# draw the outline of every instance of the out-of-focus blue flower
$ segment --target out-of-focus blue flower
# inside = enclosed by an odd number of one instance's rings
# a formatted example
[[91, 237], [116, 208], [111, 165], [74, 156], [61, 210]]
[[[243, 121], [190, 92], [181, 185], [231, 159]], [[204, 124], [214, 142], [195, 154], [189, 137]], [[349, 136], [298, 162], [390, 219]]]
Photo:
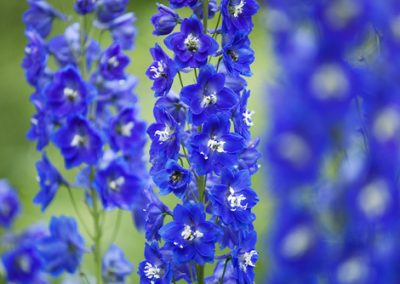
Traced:
[[169, 0], [171, 7], [176, 8], [181, 8], [185, 6], [192, 6], [196, 4], [198, 0]]
[[25, 75], [29, 83], [33, 86], [37, 84], [39, 79], [43, 74], [46, 67], [47, 58], [46, 47], [45, 43], [40, 35], [36, 31], [32, 30], [25, 31], [25, 33], [28, 40], [28, 44], [25, 48], [25, 57], [22, 63], [22, 66], [25, 70]]
[[155, 97], [161, 96], [165, 96], [170, 90], [172, 86], [175, 77], [177, 73], [178, 69], [175, 62], [164, 52], [160, 46], [156, 43], [155, 47], [150, 49], [150, 51], [153, 57], [154, 61], [147, 70], [146, 74], [150, 79], [154, 81], [152, 89], [155, 93]]
[[110, 23], [109, 23], [108, 27], [112, 35], [114, 41], [121, 46], [122, 49], [127, 50], [132, 50], [135, 45], [135, 39], [137, 31], [135, 27], [136, 18], [133, 13], [127, 13], [122, 15], [115, 19]]
[[144, 188], [144, 181], [126, 169], [122, 161], [114, 160], [104, 169], [98, 171], [95, 180], [95, 187], [101, 198], [104, 209], [122, 208], [120, 209], [131, 210], [136, 206], [139, 199], [140, 193]]
[[178, 197], [182, 197], [192, 180], [192, 174], [186, 169], [181, 166], [174, 160], [169, 160], [166, 164], [164, 169], [158, 172], [153, 175], [153, 179], [156, 184], [160, 189], [160, 195], [166, 195], [172, 192]]
[[204, 174], [213, 171], [220, 171], [223, 167], [232, 166], [236, 163], [237, 155], [244, 149], [245, 143], [244, 138], [238, 134], [230, 132], [230, 124], [228, 115], [224, 113], [220, 113], [210, 117], [204, 124], [203, 127], [202, 132], [193, 136], [191, 142], [192, 151], [191, 152], [191, 159], [196, 168], [196, 172], [199, 174]]
[[203, 205], [201, 204], [189, 203], [185, 205], [177, 205], [175, 208], [173, 213], [174, 221], [171, 222], [163, 226], [160, 230], [160, 234], [167, 244], [173, 246], [174, 260], [178, 263], [186, 263], [189, 261], [194, 261], [202, 266], [206, 262], [211, 262], [214, 260], [215, 244], [220, 238], [221, 232], [218, 226], [211, 222], [207, 221]]
[[91, 165], [96, 164], [100, 157], [102, 152], [103, 143], [99, 134], [92, 124], [86, 119], [79, 117], [73, 117], [55, 133], [53, 140], [54, 144], [60, 149], [65, 161], [66, 168], [70, 168], [78, 166], [84, 163]]
[[52, 201], [56, 195], [57, 191], [61, 184], [65, 183], [61, 175], [55, 167], [51, 163], [45, 154], [43, 154], [42, 159], [36, 163], [36, 167], [38, 175], [37, 179], [40, 186], [40, 190], [34, 198], [33, 202], [41, 205], [42, 211], [45, 211], [48, 206]]
[[52, 7], [47, 1], [43, 0], [27, 0], [30, 7], [23, 15], [23, 20], [28, 30], [33, 30], [37, 32], [42, 38], [46, 38], [50, 34], [52, 27], [53, 19], [58, 18], [62, 20], [66, 20], [66, 16], [61, 13]]
[[225, 261], [227, 260], [220, 260], [222, 261], [218, 261], [215, 267], [213, 275], [205, 279], [205, 283], [210, 284], [217, 284], [221, 283], [222, 276], [224, 273], [223, 282], [225, 284], [234, 284], [238, 283], [238, 281], [235, 270], [234, 271], [233, 265], [231, 261], [228, 261], [228, 262], [225, 269]]
[[110, 80], [116, 80], [125, 78], [125, 67], [129, 64], [130, 60], [128, 56], [123, 53], [120, 46], [118, 44], [114, 44], [107, 48], [100, 59], [99, 65], [99, 69], [101, 74], [105, 79]]
[[257, 194], [251, 188], [250, 174], [247, 170], [237, 171], [230, 169], [224, 169], [221, 176], [221, 181], [219, 184], [215, 185], [208, 191], [210, 200], [214, 208], [214, 214], [220, 217], [222, 222], [237, 229], [242, 228], [247, 228], [255, 219], [255, 215], [251, 212], [251, 208], [254, 207], [258, 200]]
[[94, 8], [95, 10], [96, 2], [98, 0], [77, 0], [74, 6], [75, 11], [79, 14], [84, 15], [93, 12]]
[[88, 103], [93, 95], [93, 89], [84, 81], [76, 68], [71, 66], [67, 66], [56, 73], [52, 81], [46, 89], [45, 94], [48, 110], [52, 112], [52, 115], [58, 118], [62, 118], [68, 116], [77, 115], [86, 113]]
[[58, 276], [65, 271], [71, 273], [75, 273], [81, 262], [83, 254], [86, 250], [84, 246], [85, 244], [83, 239], [78, 230], [78, 226], [74, 219], [64, 216], [52, 217], [49, 227], [50, 231], [50, 236], [46, 237], [40, 241], [37, 247], [40, 256], [43, 262], [44, 270], [48, 273], [54, 276]]
[[247, 284], [254, 283], [255, 272], [254, 269], [259, 256], [257, 251], [255, 249], [257, 239], [257, 235], [255, 231], [251, 231], [245, 235], [237, 248], [233, 250], [232, 255], [232, 262], [236, 276], [238, 280], [238, 283], [245, 283]]
[[196, 68], [206, 65], [208, 56], [213, 55], [218, 49], [218, 43], [211, 37], [204, 33], [202, 24], [197, 17], [194, 16], [190, 18], [184, 19], [181, 25], [181, 31], [169, 35], [164, 41], [166, 46], [175, 53], [175, 59], [181, 68], [188, 67]]
[[19, 213], [20, 209], [20, 205], [17, 193], [9, 184], [7, 180], [0, 180], [0, 226], [5, 228], [9, 228], [12, 224], [14, 220]]
[[151, 195], [148, 201], [148, 205], [145, 209], [146, 213], [145, 227], [146, 231], [146, 240], [151, 241], [155, 240], [159, 241], [161, 237], [159, 234], [159, 229], [164, 225], [164, 219], [166, 215], [172, 215], [172, 213], [168, 207], [154, 194], [153, 190], [151, 190]]
[[5, 253], [2, 257], [3, 264], [5, 268], [6, 272], [7, 283], [14, 283], [18, 284], [31, 283], [43, 283], [39, 279], [40, 272], [42, 264], [37, 252], [34, 247], [30, 246], [24, 246], [22, 245]]
[[[218, 5], [216, 0], [209, 0], [208, 7], [208, 19], [212, 19], [218, 11], [219, 9], [219, 5]], [[203, 2], [201, 1], [196, 1], [198, 2], [190, 7], [193, 11], [193, 12], [198, 18], [203, 19], [203, 10], [204, 12]]]
[[183, 102], [189, 106], [192, 114], [193, 124], [195, 125], [199, 125], [208, 119], [212, 115], [219, 112], [231, 110], [238, 102], [238, 96], [230, 89], [225, 87], [225, 77], [223, 73], [217, 73], [214, 67], [209, 64], [201, 69], [198, 79], [196, 84], [186, 86], [182, 88], [180, 96]]
[[116, 245], [112, 244], [104, 255], [102, 263], [102, 270], [103, 282], [111, 284], [121, 284], [125, 283], [125, 277], [126, 277], [133, 272], [133, 266], [125, 256], [122, 250]]
[[107, 23], [122, 15], [125, 11], [129, 0], [98, 0], [96, 6], [96, 11], [97, 19], [102, 22]]
[[145, 260], [139, 264], [138, 273], [140, 276], [140, 284], [170, 284], [172, 277], [172, 270], [171, 263], [164, 258], [162, 248], [160, 249], [157, 242], [154, 242], [150, 244], [145, 243], [145, 250], [144, 254], [145, 256]]
[[165, 35], [169, 34], [173, 31], [175, 27], [181, 20], [178, 14], [172, 9], [162, 4], [157, 3], [158, 9], [158, 13], [154, 15], [151, 17], [151, 21], [154, 27], [153, 35]]
[[255, 58], [254, 53], [250, 46], [250, 41], [247, 35], [241, 32], [237, 32], [232, 35], [228, 34], [224, 36], [224, 39], [222, 44], [223, 54], [223, 61], [228, 71], [235, 74], [240, 74], [246, 76], [251, 76], [252, 74], [249, 66], [253, 63]]
[[233, 33], [237, 31], [241, 31], [245, 33], [248, 33], [253, 29], [252, 16], [256, 14], [259, 8], [259, 6], [255, 0], [223, 0], [221, 4], [223, 17], [223, 28], [227, 30], [228, 32]]

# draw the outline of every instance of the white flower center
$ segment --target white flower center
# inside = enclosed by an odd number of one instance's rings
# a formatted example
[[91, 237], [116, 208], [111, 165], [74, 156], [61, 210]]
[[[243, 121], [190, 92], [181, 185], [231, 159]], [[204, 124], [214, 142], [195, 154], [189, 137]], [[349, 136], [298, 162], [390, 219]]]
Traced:
[[230, 205], [230, 211], [236, 211], [238, 207], [239, 208], [245, 210], [246, 210], [248, 205], [247, 203], [243, 205], [242, 202], [246, 200], [246, 198], [243, 194], [237, 195], [235, 195], [235, 192], [233, 188], [231, 187], [229, 187], [230, 196], [229, 194], [227, 198], [227, 199]]
[[314, 94], [318, 99], [326, 100], [327, 99], [343, 99], [347, 97], [350, 86], [349, 81], [346, 75], [343, 71], [341, 67], [333, 64], [327, 64], [318, 68], [311, 78], [311, 87]]
[[312, 156], [311, 151], [306, 141], [301, 137], [296, 134], [292, 133], [285, 133], [280, 136], [278, 140], [279, 140], [278, 145], [278, 150], [281, 156], [285, 159], [292, 163], [295, 167], [300, 168], [304, 167], [308, 163]]
[[121, 129], [120, 129], [122, 136], [129, 137], [131, 136], [132, 132], [132, 130], [135, 124], [132, 121], [128, 123], [121, 126]]
[[160, 78], [161, 77], [165, 77], [165, 71], [166, 67], [163, 61], [158, 61], [157, 64], [157, 66], [151, 66], [150, 71], [154, 73], [153, 78], [156, 79]]
[[246, 252], [243, 254], [239, 255], [239, 265], [240, 269], [246, 272], [248, 266], [255, 267], [255, 263], [253, 263], [252, 259], [254, 256], [258, 256], [258, 254], [256, 250], [251, 250], [250, 252]]
[[115, 68], [119, 66], [119, 62], [116, 56], [112, 56], [112, 57], [108, 59], [108, 65], [111, 67]]
[[163, 131], [157, 130], [154, 134], [159, 136], [159, 142], [162, 142], [160, 143], [167, 141], [171, 138], [171, 136], [173, 133], [172, 129], [167, 125]]
[[340, 265], [338, 269], [337, 274], [338, 283], [346, 284], [357, 283], [365, 281], [368, 273], [368, 267], [366, 267], [365, 262], [362, 257], [358, 256], [347, 260], [344, 263]]
[[200, 39], [192, 33], [188, 35], [184, 41], [184, 43], [189, 51], [194, 52], [195, 52], [199, 49], [200, 43]]
[[400, 114], [396, 109], [391, 107], [387, 107], [379, 112], [374, 121], [373, 126], [373, 132], [376, 138], [381, 142], [387, 142], [392, 139], [396, 138], [400, 129]]
[[215, 104], [217, 101], [217, 97], [215, 92], [214, 92], [207, 96], [204, 96], [202, 101], [201, 103], [201, 107], [204, 108], [208, 107], [211, 104]]
[[149, 279], [160, 279], [161, 275], [161, 269], [159, 268], [155, 265], [153, 266], [151, 263], [147, 262], [144, 268], [144, 272], [145, 276]]
[[121, 176], [117, 178], [110, 181], [109, 182], [108, 184], [110, 189], [113, 191], [117, 191], [122, 187], [125, 182], [125, 178]]
[[67, 99], [71, 101], [75, 101], [78, 96], [79, 96], [79, 92], [77, 90], [67, 87], [65, 87], [63, 91], [64, 96], [68, 98]]
[[252, 116], [256, 113], [253, 111], [251, 111], [247, 109], [246, 108], [245, 112], [242, 113], [244, 124], [245, 122], [246, 126], [250, 127], [254, 125], [254, 123], [252, 119]]
[[191, 227], [189, 225], [185, 225], [184, 229], [181, 234], [182, 237], [186, 240], [190, 241], [201, 238], [205, 235], [203, 233], [197, 230], [196, 231], [192, 231]]
[[224, 147], [225, 141], [219, 141], [215, 138], [217, 137], [214, 137], [210, 139], [209, 140], [207, 144], [207, 145], [212, 151], [216, 151], [220, 153], [221, 153], [225, 152]]
[[370, 183], [362, 189], [358, 197], [358, 203], [360, 208], [363, 212], [368, 218], [380, 217], [384, 214], [390, 200], [390, 196], [389, 196], [386, 182], [383, 180], [375, 180]]
[[18, 266], [23, 272], [28, 273], [30, 271], [31, 267], [31, 261], [29, 257], [25, 255], [23, 255], [18, 258]]
[[242, 0], [238, 3], [240, 4], [230, 6], [229, 8], [230, 14], [234, 16], [234, 17], [238, 17], [242, 14], [244, 9], [243, 9], [246, 2]]
[[70, 146], [75, 147], [80, 146], [84, 146], [87, 140], [85, 136], [82, 136], [78, 134], [75, 134], [70, 144]]
[[312, 243], [313, 239], [313, 235], [311, 229], [305, 225], [301, 225], [289, 233], [284, 239], [282, 243], [282, 247], [281, 247], [283, 255], [289, 258], [293, 258], [298, 257], [304, 254], [308, 250]]

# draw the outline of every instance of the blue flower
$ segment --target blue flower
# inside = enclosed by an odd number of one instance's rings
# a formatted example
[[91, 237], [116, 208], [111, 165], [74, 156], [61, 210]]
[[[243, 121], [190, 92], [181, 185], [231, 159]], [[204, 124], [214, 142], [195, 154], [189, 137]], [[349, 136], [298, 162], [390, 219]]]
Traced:
[[55, 18], [58, 18], [62, 20], [66, 20], [66, 16], [53, 8], [47, 1], [43, 0], [27, 0], [30, 6], [29, 10], [26, 11], [23, 16], [23, 20], [28, 30], [33, 30], [37, 32], [42, 38], [46, 38], [50, 34], [52, 27], [52, 23]]
[[169, 159], [175, 159], [178, 157], [180, 146], [180, 131], [179, 127], [173, 117], [168, 113], [166, 111], [159, 108], [154, 108], [154, 114], [157, 122], [150, 125], [148, 128], [147, 132], [150, 137], [152, 141], [150, 152], [150, 158], [153, 164], [155, 170], [162, 168]]
[[178, 95], [172, 91], [170, 91], [167, 95], [159, 98], [158, 99], [155, 104], [154, 107], [158, 109], [162, 110], [170, 114], [173, 118], [179, 125], [184, 126], [186, 121], [186, 107], [180, 100]]
[[172, 215], [170, 210], [154, 193], [151, 189], [151, 194], [148, 203], [147, 207], [145, 208], [146, 214], [145, 226], [146, 230], [146, 240], [151, 241], [155, 240], [159, 241], [161, 237], [159, 234], [159, 229], [164, 225], [164, 219], [166, 215]]
[[144, 189], [144, 182], [137, 176], [133, 173], [127, 170], [122, 161], [114, 160], [104, 169], [99, 170], [95, 178], [95, 187], [101, 198], [104, 209], [111, 209], [118, 208], [126, 210], [131, 210], [136, 206], [140, 196], [140, 192]]
[[129, 65], [130, 60], [128, 56], [121, 51], [121, 47], [117, 44], [113, 44], [108, 48], [107, 48], [103, 54], [100, 59], [99, 66], [99, 70], [101, 74], [105, 79], [110, 80], [116, 80], [125, 78], [125, 67]]
[[22, 245], [5, 253], [2, 257], [3, 264], [6, 271], [7, 283], [42, 283], [38, 281], [42, 264], [37, 252], [33, 246], [26, 246]]
[[53, 276], [57, 276], [64, 272], [75, 273], [80, 264], [85, 251], [84, 240], [78, 230], [77, 222], [72, 218], [61, 216], [59, 217], [52, 217], [49, 227], [50, 231], [50, 236], [46, 237], [40, 241], [37, 247], [40, 256], [43, 262], [44, 270]]
[[48, 109], [55, 117], [60, 118], [73, 115], [85, 114], [87, 110], [87, 106], [93, 95], [93, 89], [84, 81], [76, 68], [71, 66], [68, 66], [60, 70], [55, 74], [53, 79], [45, 91], [45, 95]]
[[248, 33], [253, 29], [252, 16], [256, 14], [259, 8], [259, 6], [255, 0], [223, 0], [221, 3], [223, 18], [223, 28], [227, 30], [228, 32], [233, 33], [237, 31], [241, 31], [245, 33]]
[[241, 32], [237, 32], [233, 35], [228, 34], [224, 36], [222, 45], [223, 53], [223, 61], [228, 71], [235, 74], [240, 74], [246, 76], [251, 76], [252, 74], [250, 66], [253, 62], [255, 58], [254, 53], [250, 46], [250, 41], [247, 35]]
[[173, 246], [174, 261], [179, 264], [194, 261], [202, 266], [206, 262], [211, 262], [214, 260], [215, 244], [219, 239], [221, 234], [219, 227], [213, 223], [206, 220], [206, 215], [202, 204], [188, 203], [188, 204], [176, 206], [173, 213], [174, 221], [171, 222], [163, 226], [160, 230], [160, 234], [167, 244]]
[[225, 269], [225, 261], [227, 260], [220, 260], [222, 261], [218, 261], [215, 267], [213, 275], [205, 279], [205, 283], [210, 284], [218, 284], [222, 282], [221, 281], [222, 277], [224, 273], [223, 281], [222, 283], [227, 284], [234, 284], [238, 283], [236, 272], [233, 267], [232, 261], [228, 261], [228, 262]]
[[102, 153], [102, 140], [99, 134], [93, 125], [86, 119], [79, 117], [73, 117], [55, 133], [53, 140], [55, 145], [60, 148], [61, 152], [64, 157], [66, 167], [69, 168], [75, 167], [85, 163], [92, 165], [96, 164]]
[[237, 103], [239, 97], [230, 89], [225, 87], [225, 78], [224, 74], [216, 72], [214, 66], [208, 65], [201, 69], [197, 84], [185, 86], [181, 91], [181, 98], [183, 102], [189, 106], [192, 114], [193, 124], [196, 125], [200, 125], [212, 115], [218, 112], [231, 110]]
[[153, 35], [167, 35], [171, 33], [174, 29], [175, 27], [181, 20], [178, 14], [172, 9], [162, 4], [157, 3], [158, 9], [158, 13], [154, 15], [151, 17], [151, 21], [154, 27]]
[[250, 284], [254, 282], [255, 273], [254, 269], [259, 256], [255, 248], [257, 240], [257, 235], [255, 231], [251, 231], [242, 237], [240, 244], [233, 250], [232, 255], [232, 263], [235, 271], [237, 275], [238, 283]]
[[107, 23], [122, 15], [125, 11], [127, 7], [129, 0], [99, 0], [97, 4], [96, 5], [96, 13], [97, 19], [101, 22]]
[[166, 195], [172, 192], [178, 197], [182, 197], [191, 182], [192, 178], [190, 171], [182, 167], [174, 160], [169, 160], [166, 164], [164, 169], [158, 172], [153, 175], [153, 179], [156, 184], [160, 189], [160, 195]]
[[[212, 19], [218, 11], [219, 10], [219, 6], [216, 0], [209, 0], [208, 7], [208, 19]], [[190, 7], [193, 11], [193, 12], [198, 18], [203, 19], [203, 10], [204, 12], [203, 2], [201, 1], [196, 1], [198, 2]]]
[[238, 171], [231, 169], [223, 169], [221, 177], [221, 182], [215, 185], [208, 191], [210, 200], [214, 208], [214, 214], [220, 217], [222, 222], [237, 229], [247, 228], [255, 219], [255, 215], [251, 212], [251, 208], [258, 202], [258, 197], [254, 190], [250, 188], [251, 184], [250, 175], [247, 170]]
[[96, 2], [96, 0], [76, 0], [74, 7], [75, 10], [78, 14], [85, 15], [92, 12], [95, 8]]
[[171, 7], [176, 8], [180, 8], [186, 6], [191, 6], [195, 5], [198, 1], [199, 0], [169, 0]]
[[20, 211], [20, 205], [17, 193], [9, 184], [6, 180], [0, 180], [0, 226], [5, 228], [9, 228], [12, 224], [16, 217]]
[[29, 30], [25, 33], [28, 40], [28, 44], [25, 48], [25, 57], [22, 63], [22, 66], [25, 70], [25, 75], [28, 81], [32, 86], [36, 86], [46, 67], [47, 58], [46, 47], [45, 42], [39, 34], [33, 30]]
[[112, 35], [113, 41], [121, 46], [122, 49], [127, 50], [133, 50], [135, 42], [135, 38], [137, 33], [135, 26], [136, 18], [133, 13], [127, 13], [120, 16], [108, 24], [108, 27]]
[[175, 77], [177, 73], [178, 69], [174, 61], [164, 52], [160, 46], [156, 43], [154, 48], [151, 48], [150, 51], [153, 57], [154, 61], [147, 70], [146, 74], [150, 79], [154, 81], [152, 89], [155, 93], [155, 97], [167, 95], [171, 88]]
[[111, 148], [115, 151], [121, 150], [125, 152], [131, 152], [138, 151], [143, 148], [143, 147], [146, 142], [146, 123], [138, 118], [138, 110], [133, 108], [125, 108], [114, 118], [112, 120], [110, 124], [110, 131], [108, 132], [110, 136], [110, 142]]
[[260, 140], [259, 138], [255, 138], [247, 142], [247, 143], [246, 147], [244, 151], [240, 153], [238, 160], [238, 169], [240, 170], [245, 169], [249, 171], [251, 175], [255, 174], [258, 170], [260, 167], [258, 160], [262, 155], [261, 154], [257, 149]]
[[102, 270], [103, 282], [111, 284], [121, 284], [125, 283], [125, 277], [132, 273], [133, 269], [133, 266], [125, 256], [122, 250], [117, 246], [112, 244], [104, 255], [102, 263]]
[[238, 133], [247, 139], [251, 139], [250, 129], [254, 124], [253, 120], [253, 116], [255, 112], [248, 109], [247, 107], [247, 103], [248, 99], [250, 96], [250, 91], [244, 90], [240, 98], [239, 104], [234, 113], [233, 121], [235, 132]]
[[245, 142], [243, 137], [235, 133], [230, 133], [230, 127], [229, 116], [224, 113], [219, 113], [209, 118], [204, 124], [202, 132], [193, 136], [191, 140], [191, 145], [192, 149], [191, 154], [191, 159], [198, 174], [203, 174], [208, 173], [214, 170], [217, 172], [226, 166], [233, 166], [237, 161], [237, 156], [245, 148]]
[[218, 43], [211, 37], [205, 34], [204, 33], [202, 24], [197, 17], [193, 16], [192, 18], [184, 19], [181, 25], [181, 31], [169, 35], [164, 41], [166, 46], [175, 53], [175, 59], [181, 68], [188, 67], [196, 68], [203, 66], [207, 63], [208, 56], [213, 55], [218, 49]]
[[150, 244], [145, 243], [145, 250], [144, 254], [145, 256], [145, 260], [139, 264], [138, 273], [140, 276], [140, 284], [170, 284], [172, 277], [172, 270], [171, 263], [165, 260], [164, 254], [164, 250], [159, 248], [157, 242], [154, 242]]
[[59, 187], [65, 182], [61, 175], [55, 167], [50, 162], [45, 154], [42, 155], [42, 160], [37, 162], [36, 167], [38, 174], [38, 181], [40, 186], [40, 190], [34, 198], [33, 201], [36, 204], [41, 204], [41, 210], [45, 211], [49, 204], [51, 203], [55, 196]]

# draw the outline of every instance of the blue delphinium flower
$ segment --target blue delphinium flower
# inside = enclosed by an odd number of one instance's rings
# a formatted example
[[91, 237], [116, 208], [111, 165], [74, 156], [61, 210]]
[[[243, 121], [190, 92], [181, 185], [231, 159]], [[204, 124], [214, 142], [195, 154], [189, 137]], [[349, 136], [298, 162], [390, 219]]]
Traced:
[[54, 116], [60, 118], [68, 116], [86, 113], [88, 104], [93, 95], [93, 90], [91, 86], [83, 80], [76, 67], [68, 66], [56, 73], [52, 81], [46, 89], [45, 94], [47, 106]]
[[6, 272], [7, 283], [43, 283], [39, 280], [39, 276], [41, 269], [42, 263], [36, 250], [31, 246], [25, 246], [23, 245], [12, 250], [6, 252], [2, 257], [3, 264], [5, 268]]
[[40, 190], [34, 198], [33, 202], [42, 206], [42, 211], [45, 211], [48, 206], [54, 198], [60, 185], [64, 184], [65, 182], [58, 170], [54, 167], [45, 154], [43, 154], [42, 159], [36, 163], [36, 167], [38, 174], [37, 178], [40, 185]]
[[172, 216], [172, 212], [170, 210], [154, 193], [150, 188], [150, 192], [148, 200], [148, 204], [145, 210], [146, 212], [145, 228], [146, 230], [146, 240], [150, 241], [150, 242], [155, 240], [158, 241], [162, 238], [159, 233], [159, 229], [163, 226], [164, 222], [164, 218], [168, 215]]
[[204, 209], [202, 204], [189, 203], [185, 205], [177, 205], [174, 210], [173, 215], [174, 221], [171, 222], [163, 226], [160, 230], [160, 234], [167, 244], [173, 245], [174, 258], [177, 263], [185, 263], [189, 261], [194, 261], [202, 266], [206, 262], [211, 262], [214, 260], [215, 244], [218, 240], [221, 233], [218, 227], [213, 223], [206, 220]]
[[192, 180], [192, 176], [191, 172], [181, 166], [174, 160], [169, 160], [166, 164], [164, 169], [154, 174], [153, 178], [155, 183], [160, 189], [160, 194], [163, 195], [170, 194], [168, 193], [173, 192], [177, 197], [182, 197]]
[[75, 11], [79, 14], [84, 15], [93, 12], [95, 8], [97, 0], [77, 0], [74, 6]]
[[96, 5], [96, 14], [99, 21], [104, 22], [109, 22], [122, 15], [126, 10], [129, 0], [99, 0], [97, 4]]
[[236, 276], [238, 280], [238, 283], [245, 283], [247, 284], [254, 283], [254, 276], [255, 272], [254, 269], [259, 256], [257, 251], [255, 249], [257, 239], [257, 235], [254, 231], [250, 231], [247, 235], [243, 236], [239, 246], [234, 249], [232, 255], [232, 262]]
[[127, 50], [131, 50], [134, 48], [137, 31], [135, 27], [136, 19], [135, 15], [132, 13], [126, 13], [116, 18], [111, 22], [106, 25], [106, 26], [110, 31], [113, 39], [116, 43], [120, 45], [122, 49]]
[[173, 8], [181, 8], [185, 6], [192, 6], [196, 4], [198, 0], [169, 0], [170, 3]]
[[138, 274], [140, 275], [140, 284], [167, 284], [171, 282], [172, 276], [172, 272], [171, 263], [165, 259], [165, 256], [163, 256], [163, 250], [159, 248], [157, 243], [156, 242], [149, 244], [145, 243], [145, 249], [144, 253], [145, 257], [145, 260], [139, 264]]
[[146, 74], [150, 79], [154, 81], [152, 89], [155, 93], [156, 97], [160, 96], [164, 96], [169, 93], [173, 83], [175, 77], [177, 73], [178, 69], [175, 62], [164, 52], [160, 46], [156, 43], [155, 47], [150, 49], [154, 60], [153, 64], [147, 69]]
[[24, 51], [25, 53], [25, 57], [23, 61], [22, 66], [25, 70], [25, 75], [28, 81], [31, 85], [35, 86], [43, 73], [44, 73], [47, 60], [46, 46], [44, 41], [38, 33], [33, 30], [29, 30], [25, 33], [29, 43], [28, 43]]
[[20, 205], [18, 197], [16, 192], [9, 184], [6, 180], [0, 180], [0, 226], [4, 228], [9, 228], [12, 224], [14, 220], [19, 213], [20, 209]]
[[181, 20], [178, 14], [172, 9], [162, 4], [157, 3], [158, 9], [158, 13], [153, 15], [151, 18], [151, 21], [154, 27], [153, 35], [166, 35], [170, 34]]
[[122, 162], [115, 160], [104, 169], [99, 171], [95, 179], [95, 186], [101, 198], [104, 208], [108, 209], [119, 208], [127, 210], [133, 209], [140, 194], [140, 191], [143, 190], [144, 182], [137, 176], [130, 172]]
[[208, 56], [212, 55], [218, 50], [218, 43], [211, 37], [203, 32], [203, 27], [200, 21], [197, 17], [194, 16], [183, 20], [181, 26], [181, 31], [169, 35], [165, 40], [165, 45], [175, 53], [177, 63], [182, 67], [190, 67], [194, 68], [204, 66], [207, 62]]
[[241, 31], [247, 33], [251, 31], [253, 27], [252, 16], [256, 14], [259, 8], [259, 6], [255, 0], [223, 0], [221, 4], [223, 17], [223, 27], [230, 32]]
[[44, 266], [44, 270], [54, 276], [57, 276], [66, 271], [70, 273], [75, 273], [81, 262], [83, 254], [86, 250], [84, 240], [78, 231], [78, 227], [76, 222], [73, 218], [62, 216], [60, 217], [52, 217], [49, 227], [50, 232], [50, 236], [43, 238], [39, 243], [37, 247]]
[[198, 125], [204, 122], [213, 114], [223, 111], [227, 111], [231, 109], [236, 105], [238, 98], [236, 94], [230, 89], [225, 86], [225, 75], [222, 73], [217, 73], [213, 66], [207, 65], [201, 69], [197, 84], [185, 86], [181, 91], [181, 98], [183, 102], [189, 106], [192, 114], [193, 124]]
[[122, 52], [121, 47], [117, 44], [113, 44], [104, 52], [100, 59], [100, 65], [99, 69], [101, 74], [105, 79], [110, 80], [124, 79], [125, 77], [124, 69], [130, 63], [129, 57]]
[[213, 171], [218, 171], [227, 166], [232, 166], [235, 162], [238, 154], [243, 150], [245, 145], [244, 138], [238, 134], [230, 132], [230, 123], [228, 115], [220, 113], [209, 118], [204, 124], [202, 132], [192, 137], [191, 144], [192, 149], [191, 154], [191, 159], [196, 166], [196, 170], [199, 175]]
[[128, 275], [132, 273], [133, 269], [133, 266], [125, 256], [123, 251], [117, 246], [113, 244], [109, 248], [106, 252], [103, 258], [102, 265], [102, 270], [103, 282], [111, 284], [121, 284], [125, 283], [125, 279]]
[[229, 34], [224, 37], [222, 49], [223, 49], [223, 61], [228, 71], [235, 74], [239, 73], [240, 74], [246, 76], [251, 76], [252, 74], [250, 68], [250, 66], [253, 62], [255, 58], [254, 53], [250, 46], [250, 41], [247, 35], [243, 33], [237, 32], [232, 35]]
[[53, 140], [55, 144], [61, 151], [65, 159], [65, 164], [67, 168], [77, 167], [83, 163], [86, 163], [93, 166], [100, 158], [102, 150], [102, 139], [97, 131], [89, 121], [80, 117], [73, 117], [61, 128], [56, 132]]

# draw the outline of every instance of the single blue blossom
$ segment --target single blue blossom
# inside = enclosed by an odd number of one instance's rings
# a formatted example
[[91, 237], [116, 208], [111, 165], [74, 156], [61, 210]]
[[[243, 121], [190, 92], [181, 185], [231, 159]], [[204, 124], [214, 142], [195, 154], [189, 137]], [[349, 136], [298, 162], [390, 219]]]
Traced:
[[133, 269], [133, 266], [125, 256], [123, 251], [117, 246], [113, 244], [109, 248], [104, 255], [102, 263], [102, 270], [103, 282], [111, 284], [122, 284], [126, 283], [125, 279], [128, 275], [132, 273]]
[[84, 15], [85, 15], [94, 11], [96, 5], [96, 1], [98, 0], [77, 0], [74, 6], [75, 11], [79, 14]]
[[16, 217], [20, 211], [20, 204], [17, 193], [9, 184], [7, 180], [0, 180], [0, 226], [4, 228], [9, 228], [12, 224]]
[[145, 260], [139, 264], [138, 273], [140, 277], [140, 284], [169, 284], [172, 279], [172, 270], [171, 263], [165, 259], [164, 252], [162, 248], [160, 249], [157, 242], [154, 242], [150, 244], [145, 243], [145, 250], [144, 254], [145, 256]]
[[24, 50], [25, 54], [25, 57], [22, 63], [22, 66], [25, 70], [25, 75], [28, 81], [32, 86], [36, 86], [38, 83], [38, 81], [43, 74], [45, 70], [47, 61], [46, 44], [42, 38], [38, 33], [33, 30], [29, 30], [25, 32], [28, 42], [28, 43]]
[[97, 19], [101, 22], [107, 23], [122, 15], [126, 10], [129, 0], [98, 0], [96, 6], [96, 13]]
[[99, 65], [99, 69], [100, 73], [105, 79], [110, 80], [117, 80], [125, 78], [125, 69], [128, 65], [130, 61], [129, 57], [122, 52], [121, 48], [118, 44], [114, 44], [107, 48], [100, 59]]
[[223, 0], [221, 4], [222, 9], [223, 21], [223, 28], [227, 30], [228, 32], [233, 33], [237, 31], [241, 31], [245, 33], [248, 33], [253, 29], [252, 16], [256, 14], [259, 8], [258, 3], [254, 0]]
[[162, 4], [157, 3], [158, 9], [158, 13], [154, 15], [151, 17], [151, 21], [154, 27], [153, 35], [166, 35], [170, 34], [181, 20], [178, 14], [172, 9]]
[[195, 5], [198, 1], [199, 0], [169, 0], [171, 7], [176, 8], [181, 8], [185, 6], [191, 6]]
[[252, 74], [250, 69], [250, 65], [254, 62], [255, 58], [254, 53], [250, 46], [250, 41], [247, 35], [241, 32], [237, 32], [233, 35], [227, 34], [224, 38], [222, 45], [223, 55], [223, 61], [228, 71], [235, 74], [240, 74], [246, 76], [251, 76]]
[[251, 231], [245, 235], [239, 245], [233, 250], [232, 255], [232, 262], [234, 270], [239, 283], [249, 284], [254, 283], [255, 273], [254, 269], [257, 261], [259, 257], [259, 255], [255, 248], [257, 239], [257, 235], [255, 231]]

